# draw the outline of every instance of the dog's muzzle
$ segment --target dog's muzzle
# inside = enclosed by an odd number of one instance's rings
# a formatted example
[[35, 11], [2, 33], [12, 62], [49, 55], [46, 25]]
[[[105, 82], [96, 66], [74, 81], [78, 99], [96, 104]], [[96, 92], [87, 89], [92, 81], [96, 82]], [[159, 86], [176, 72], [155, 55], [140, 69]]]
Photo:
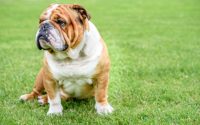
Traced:
[[50, 42], [48, 38], [49, 36], [49, 31], [52, 27], [53, 28], [49, 23], [46, 23], [42, 24], [42, 26], [40, 28], [39, 32], [37, 36], [36, 43], [37, 43], [37, 47], [41, 50], [42, 49], [46, 49], [44, 48], [42, 48], [41, 43], [40, 45], [40, 40], [42, 40], [48, 43], [49, 42]]

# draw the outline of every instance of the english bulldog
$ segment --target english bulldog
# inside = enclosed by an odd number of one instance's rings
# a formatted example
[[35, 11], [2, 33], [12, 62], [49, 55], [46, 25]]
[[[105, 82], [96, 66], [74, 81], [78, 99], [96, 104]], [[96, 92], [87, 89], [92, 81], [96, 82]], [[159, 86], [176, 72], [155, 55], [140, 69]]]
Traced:
[[[75, 98], [82, 99], [91, 97], [95, 97], [96, 105], [95, 103], [95, 108], [98, 114], [110, 114], [113, 110], [112, 106], [108, 102], [107, 95], [109, 80], [110, 61], [106, 45], [94, 24], [90, 20], [90, 16], [86, 10], [82, 6], [74, 4], [51, 4], [41, 15], [39, 21], [39, 28], [36, 34], [36, 43], [39, 50], [44, 50], [44, 58], [43, 65], [40, 70], [36, 78], [34, 86], [32, 92], [21, 96], [20, 99], [24, 101], [31, 100], [37, 97], [40, 104], [44, 104], [49, 103], [49, 109], [47, 113], [49, 115], [58, 114], [62, 114], [63, 108], [61, 104], [61, 99], [66, 100], [70, 98]], [[42, 95], [43, 91], [45, 91], [47, 95]]]

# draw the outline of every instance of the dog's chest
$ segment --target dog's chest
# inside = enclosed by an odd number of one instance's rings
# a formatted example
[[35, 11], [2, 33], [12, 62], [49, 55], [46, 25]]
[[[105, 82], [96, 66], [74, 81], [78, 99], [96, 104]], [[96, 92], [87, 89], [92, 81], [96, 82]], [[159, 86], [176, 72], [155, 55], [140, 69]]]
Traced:
[[65, 80], [70, 79], [77, 80], [77, 82], [81, 79], [87, 79], [91, 78], [95, 71], [98, 61], [97, 59], [93, 60], [89, 60], [87, 61], [82, 60], [74, 61], [65, 61], [59, 62], [52, 60], [48, 60], [48, 64], [51, 72], [56, 80]]
[[92, 78], [93, 74], [95, 73], [96, 67], [98, 63], [98, 58], [94, 58], [92, 59], [83, 60], [71, 61], [73, 62], [67, 61], [60, 62], [53, 60], [48, 60], [48, 65], [53, 76], [53, 78], [57, 80], [59, 85], [60, 86], [61, 86], [65, 93], [66, 93], [74, 97], [79, 97], [83, 95], [83, 94], [88, 92], [84, 91], [87, 89], [85, 88], [91, 88], [93, 83]]
[[93, 83], [92, 78], [92, 77], [95, 72], [96, 67], [98, 63], [98, 58], [89, 59], [85, 60], [69, 61], [64, 61], [60, 62], [53, 60], [52, 60], [49, 58], [47, 58], [48, 65], [53, 76], [53, 78], [57, 80], [60, 87], [61, 86], [63, 88], [64, 92], [72, 96], [77, 97], [81, 97], [85, 90], [85, 88], [91, 87]]

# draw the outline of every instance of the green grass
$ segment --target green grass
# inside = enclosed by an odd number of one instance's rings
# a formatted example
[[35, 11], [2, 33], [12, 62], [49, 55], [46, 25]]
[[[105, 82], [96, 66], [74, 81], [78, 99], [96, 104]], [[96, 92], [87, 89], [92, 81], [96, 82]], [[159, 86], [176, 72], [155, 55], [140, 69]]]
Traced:
[[18, 124], [22, 125], [33, 124], [33, 125], [44, 124], [48, 125], [77, 123], [92, 124], [147, 124], [175, 124], [186, 125], [193, 124], [200, 125], [200, 0], [158, 0], [106, 0], [62, 1], [56, 1], [62, 3], [78, 3], [85, 6], [92, 16], [92, 20], [96, 25], [107, 43], [112, 63], [109, 93], [109, 100], [115, 110], [113, 114], [106, 117], [98, 116], [94, 108], [95, 103], [93, 99], [78, 101], [80, 100], [74, 100], [62, 103], [64, 107], [64, 112], [63, 116], [47, 117], [46, 114], [49, 106], [39, 106], [37, 101], [22, 103], [18, 100], [19, 96], [32, 90], [34, 80], [37, 73], [42, 64], [42, 60], [43, 52], [36, 49], [34, 41], [36, 32], [38, 25], [38, 18], [41, 12], [51, 3], [57, 3], [55, 1], [23, 0], [1, 0], [0, 3], [0, 125], [7, 125]]

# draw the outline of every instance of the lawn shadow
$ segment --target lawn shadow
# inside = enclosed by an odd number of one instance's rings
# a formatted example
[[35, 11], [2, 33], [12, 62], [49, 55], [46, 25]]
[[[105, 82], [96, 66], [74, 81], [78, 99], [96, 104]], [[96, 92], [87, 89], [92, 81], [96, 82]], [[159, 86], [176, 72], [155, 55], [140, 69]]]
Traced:
[[63, 108], [66, 109], [76, 109], [74, 110], [78, 109], [76, 110], [86, 108], [88, 109], [89, 107], [90, 109], [93, 108], [95, 103], [94, 104], [94, 99], [92, 98], [82, 99], [72, 98], [65, 101], [62, 101]]

